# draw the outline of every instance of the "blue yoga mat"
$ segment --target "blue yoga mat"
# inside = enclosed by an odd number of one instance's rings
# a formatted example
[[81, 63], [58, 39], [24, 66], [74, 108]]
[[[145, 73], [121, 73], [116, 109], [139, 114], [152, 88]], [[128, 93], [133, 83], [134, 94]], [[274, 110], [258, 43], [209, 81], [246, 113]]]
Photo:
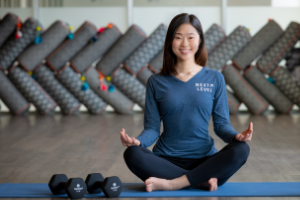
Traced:
[[[145, 191], [145, 187], [143, 183], [125, 183], [120, 197], [201, 197], [199, 196], [206, 197], [265, 197], [267, 196], [269, 197], [284, 196], [288, 197], [295, 196], [300, 196], [300, 182], [261, 182], [256, 183], [227, 183], [220, 187], [215, 191], [211, 192], [198, 189], [187, 188], [176, 191], [154, 191], [149, 193]], [[21, 184], [13, 183], [4, 183], [0, 185], [0, 198], [48, 198], [67, 197], [67, 195], [53, 195], [50, 191], [48, 184], [42, 183]], [[83, 197], [88, 198], [93, 198], [104, 197], [103, 193], [99, 194], [87, 194]]]

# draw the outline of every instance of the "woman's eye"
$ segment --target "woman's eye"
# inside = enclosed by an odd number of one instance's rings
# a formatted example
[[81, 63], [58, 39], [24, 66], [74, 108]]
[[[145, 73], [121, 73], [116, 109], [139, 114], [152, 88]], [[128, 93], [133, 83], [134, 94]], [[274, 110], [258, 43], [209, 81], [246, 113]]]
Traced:
[[190, 37], [190, 39], [193, 39], [195, 37]]
[[180, 37], [176, 37], [176, 39], [182, 39]]

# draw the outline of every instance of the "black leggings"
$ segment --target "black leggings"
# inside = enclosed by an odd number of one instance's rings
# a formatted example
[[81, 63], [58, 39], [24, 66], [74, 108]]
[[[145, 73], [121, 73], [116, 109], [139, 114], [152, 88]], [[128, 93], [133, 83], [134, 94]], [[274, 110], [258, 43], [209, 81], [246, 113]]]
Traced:
[[221, 150], [214, 155], [205, 157], [198, 159], [189, 159], [169, 157], [159, 157], [145, 147], [137, 146], [128, 147], [124, 153], [124, 159], [129, 169], [139, 178], [144, 181], [150, 177], [154, 177], [166, 179], [172, 179], [182, 177], [185, 173], [192, 187], [197, 187], [197, 185], [212, 178], [217, 178], [219, 186], [224, 184], [227, 180], [245, 164], [250, 152], [250, 148], [246, 142], [240, 142], [234, 139], [233, 141], [227, 145]]

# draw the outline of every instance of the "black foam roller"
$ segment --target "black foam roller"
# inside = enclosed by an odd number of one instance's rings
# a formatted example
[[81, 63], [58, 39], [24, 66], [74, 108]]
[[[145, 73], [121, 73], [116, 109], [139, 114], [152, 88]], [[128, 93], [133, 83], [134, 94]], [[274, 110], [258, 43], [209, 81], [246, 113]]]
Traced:
[[291, 22], [285, 31], [277, 41], [270, 47], [256, 63], [259, 68], [259, 69], [268, 74], [271, 74], [273, 70], [277, 67], [280, 61], [284, 59], [293, 48], [295, 44], [300, 38], [300, 24], [295, 22]]
[[282, 29], [274, 20], [270, 20], [267, 24], [258, 31], [251, 40], [232, 60], [234, 64], [237, 68], [241, 70], [245, 70], [246, 67], [251, 64], [252, 61], [267, 50], [283, 33]]
[[223, 68], [222, 73], [224, 76], [226, 83], [231, 87], [235, 94], [247, 107], [251, 113], [256, 114], [260, 114], [267, 110], [267, 109], [269, 105], [267, 101], [244, 79], [233, 65], [228, 65]]
[[146, 35], [144, 33], [138, 26], [134, 25], [132, 25], [123, 36], [121, 36], [119, 40], [111, 47], [96, 66], [97, 69], [101, 71], [104, 75], [109, 76], [113, 73], [126, 58], [132, 53], [133, 53], [136, 48], [146, 39]]
[[244, 72], [244, 76], [261, 95], [265, 97], [268, 102], [274, 107], [276, 111], [282, 114], [287, 114], [292, 108], [293, 104], [276, 86], [268, 81], [265, 77], [263, 73], [255, 66], [251, 66]]
[[[91, 67], [84, 74], [85, 77], [87, 82], [93, 90], [96, 93], [106, 102], [114, 108], [117, 113], [122, 114], [127, 114], [132, 112], [132, 107], [133, 109], [134, 102], [132, 101], [116, 88], [115, 88], [113, 92], [109, 92], [108, 90], [103, 90], [100, 88], [100, 84], [99, 75], [96, 69]], [[103, 84], [107, 85], [107, 81], [103, 80]]]
[[89, 41], [97, 32], [97, 31], [96, 27], [92, 24], [88, 22], [86, 22], [74, 33], [74, 37], [72, 40], [68, 40], [66, 41], [57, 48], [54, 52], [50, 54], [46, 60], [48, 65], [52, 70], [57, 71], [64, 67], [65, 66], [67, 61], [68, 61], [80, 51]]
[[36, 36], [36, 28], [39, 24], [38, 21], [37, 21], [32, 18], [27, 19], [21, 28], [22, 35], [23, 36], [18, 39], [14, 37], [12, 37], [4, 44], [0, 50], [0, 69], [3, 68], [1, 69], [7, 70], [12, 65], [15, 60], [24, 49], [33, 42]]
[[115, 86], [123, 93], [134, 102], [137, 103], [143, 110], [145, 107], [145, 99], [146, 89], [144, 85], [128, 72], [124, 69], [120, 67], [113, 72], [111, 82], [112, 80], [113, 85]]
[[10, 111], [13, 115], [19, 115], [27, 112], [30, 106], [29, 102], [23, 96], [14, 85], [0, 69], [0, 97], [5, 105], [7, 106]]
[[40, 65], [33, 73], [37, 80], [42, 86], [51, 96], [57, 103], [61, 109], [62, 113], [66, 115], [72, 114], [77, 112], [81, 104], [55, 77], [53, 72], [45, 65]]
[[147, 82], [149, 78], [153, 73], [147, 66], [144, 66], [137, 74], [136, 76], [138, 80], [146, 86], [147, 84]]
[[42, 39], [42, 42], [38, 44], [33, 44], [20, 54], [18, 58], [18, 61], [23, 68], [27, 71], [33, 71], [35, 67], [37, 67], [42, 61], [44, 59], [60, 45], [66, 38], [69, 33], [69, 29], [64, 23], [60, 21], [56, 21], [41, 35]]
[[5, 17], [1, 20], [0, 25], [0, 48], [2, 45], [9, 36], [15, 31], [16, 31], [16, 27], [19, 21], [18, 17], [15, 15], [11, 13], [9, 13], [4, 16]]
[[53, 112], [57, 104], [37, 82], [23, 70], [19, 67], [21, 66], [17, 66], [10, 70], [9, 77], [15, 85], [21, 92], [26, 98], [26, 99], [34, 105], [39, 113], [42, 114], [47, 114]]
[[96, 42], [92, 42], [90, 43], [85, 47], [75, 56], [70, 60], [71, 67], [78, 73], [82, 73], [89, 67], [99, 58], [101, 58], [116, 41], [120, 38], [122, 34], [116, 26], [112, 26], [111, 28], [106, 28], [102, 33], [98, 33], [97, 37], [96, 35], [97, 40]]
[[245, 27], [239, 26], [219, 45], [218, 45], [216, 49], [209, 54], [206, 67], [213, 69], [219, 70], [220, 69], [226, 65], [227, 61], [234, 57], [244, 46], [246, 46], [251, 39], [251, 37], [248, 31]]
[[219, 25], [215, 24], [213, 24], [204, 34], [205, 42], [205, 46], [208, 54], [209, 54], [223, 41], [226, 37], [226, 35], [224, 31]]
[[151, 60], [149, 64], [149, 68], [155, 73], [161, 72], [160, 71], [161, 67], [162, 69], [163, 63], [163, 58], [164, 50], [163, 50]]
[[235, 95], [227, 90], [226, 89], [227, 95], [227, 97], [229, 109], [229, 113], [231, 114], [235, 114], [238, 110], [239, 107], [241, 103]]
[[295, 81], [294, 82], [289, 71], [285, 68], [278, 66], [271, 74], [271, 76], [274, 80], [277, 87], [294, 103], [299, 106], [300, 106], [300, 88]]
[[78, 99], [81, 103], [85, 105], [88, 110], [91, 114], [99, 114], [105, 111], [107, 104], [97, 95], [94, 92], [91, 88], [87, 88], [86, 90], [82, 90], [82, 87], [83, 83], [78, 76], [78, 74], [68, 65], [67, 65], [61, 69], [57, 75], [57, 79]]

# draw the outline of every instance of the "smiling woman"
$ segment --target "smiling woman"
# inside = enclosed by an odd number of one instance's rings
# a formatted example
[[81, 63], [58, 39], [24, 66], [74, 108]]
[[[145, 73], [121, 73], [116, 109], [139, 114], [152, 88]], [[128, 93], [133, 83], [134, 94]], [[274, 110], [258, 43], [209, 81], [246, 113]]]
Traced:
[[[246, 142], [251, 140], [253, 129], [252, 123], [250, 123], [248, 129], [241, 133], [234, 130], [229, 121], [229, 112], [224, 77], [219, 71], [205, 68], [207, 56], [201, 24], [196, 16], [184, 13], [176, 16], [171, 22], [167, 32], [164, 49], [163, 67], [161, 73], [152, 75], [148, 80], [146, 91], [146, 99], [144, 119], [144, 131], [136, 138], [132, 138], [127, 135], [124, 128], [119, 132], [123, 146], [128, 146], [124, 153], [124, 159], [129, 169], [137, 176], [145, 182], [146, 190], [150, 192], [156, 190], [177, 190], [189, 186], [213, 191], [223, 184], [244, 165], [248, 158], [250, 149]], [[229, 144], [219, 151], [215, 147], [213, 138], [209, 134], [208, 128], [211, 115], [213, 120], [215, 133], [225, 142]], [[152, 152], [146, 148], [151, 146], [156, 141]], [[160, 135], [161, 120], [163, 124], [163, 131]]]
[[[205, 46], [205, 41], [203, 32], [201, 24], [197, 17], [193, 15], [181, 14], [174, 17], [169, 26], [165, 41], [163, 67], [161, 73], [162, 75], [177, 74], [177, 72], [175, 69], [175, 65], [189, 60], [194, 62], [192, 66], [190, 64], [189, 66], [194, 68], [195, 60], [197, 65], [204, 66], [206, 65], [207, 56], [207, 52]], [[191, 59], [192, 56], [196, 59]]]

